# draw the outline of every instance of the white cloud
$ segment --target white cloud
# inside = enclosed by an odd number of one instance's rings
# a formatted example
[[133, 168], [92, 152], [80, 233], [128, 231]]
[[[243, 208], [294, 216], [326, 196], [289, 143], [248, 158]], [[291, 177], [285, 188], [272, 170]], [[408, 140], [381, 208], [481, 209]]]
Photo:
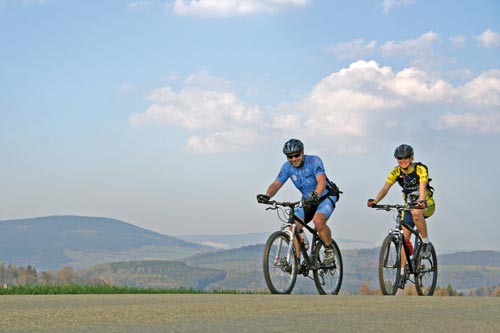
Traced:
[[388, 42], [381, 46], [381, 50], [384, 55], [391, 56], [402, 56], [411, 57], [420, 56], [430, 52], [433, 44], [437, 43], [439, 39], [438, 35], [434, 31], [430, 31], [423, 34], [415, 39], [410, 39], [400, 42], [396, 42], [392, 41]]
[[500, 69], [487, 71], [463, 86], [460, 94], [465, 102], [469, 105], [475, 107], [475, 106], [498, 108], [496, 112], [500, 113]]
[[423, 71], [415, 68], [406, 68], [396, 74], [388, 84], [388, 85], [398, 96], [421, 103], [427, 103], [442, 102], [449, 103], [456, 94], [455, 89], [443, 79], [435, 78]]
[[357, 39], [350, 42], [342, 42], [335, 45], [329, 48], [328, 50], [342, 59], [361, 59], [371, 55], [376, 51], [377, 42], [373, 40], [365, 44], [363, 39]]
[[[234, 150], [236, 146], [240, 148], [253, 141], [251, 133], [255, 132], [263, 123], [260, 108], [249, 104], [241, 100], [231, 91], [205, 87], [210, 81], [220, 84], [227, 81], [218, 78], [212, 77], [205, 73], [201, 73], [189, 77], [185, 82], [185, 87], [178, 93], [174, 92], [169, 86], [155, 90], [148, 97], [152, 104], [144, 113], [136, 114], [130, 118], [130, 125], [135, 126], [140, 126], [150, 123], [161, 123], [180, 127], [192, 132], [209, 132], [207, 136], [196, 135], [188, 141], [187, 149], [196, 152], [206, 151], [215, 152]], [[239, 137], [246, 132], [244, 138]]]
[[[438, 56], [434, 50], [441, 42], [440, 38], [434, 31], [429, 31], [417, 37], [417, 38], [400, 41], [388, 41], [378, 46], [379, 42], [375, 40], [367, 42], [360, 38], [349, 42], [340, 42], [328, 48], [327, 51], [335, 55], [340, 59], [348, 59], [355, 60], [371, 58], [375, 55], [381, 56], [387, 58], [397, 58], [408, 61], [411, 66], [415, 66], [423, 68], [434, 68], [442, 64], [444, 59]], [[455, 47], [460, 47], [466, 41], [460, 36], [450, 39]]]
[[449, 113], [442, 116], [440, 120], [440, 127], [447, 130], [454, 129], [467, 132], [468, 133], [495, 134], [500, 134], [500, 114], [488, 114], [484, 115], [471, 113], [461, 114], [453, 114]]
[[487, 30], [477, 37], [477, 41], [483, 46], [489, 48], [495, 48], [500, 46], [500, 34], [495, 32], [490, 29], [487, 29]]
[[[180, 92], [174, 92], [171, 87], [165, 87], [152, 92], [149, 97], [151, 105], [145, 112], [132, 116], [130, 122], [133, 127], [153, 122], [180, 127], [193, 134], [186, 144], [186, 149], [194, 153], [215, 153], [245, 149], [268, 137], [281, 137], [285, 133], [302, 133], [303, 137], [321, 142], [340, 153], [360, 153], [375, 139], [380, 137], [416, 133], [424, 126], [426, 131], [453, 131], [493, 135], [500, 134], [500, 70], [488, 71], [459, 86], [455, 86], [443, 79], [417, 68], [411, 67], [396, 72], [392, 68], [380, 65], [374, 61], [358, 61], [318, 81], [304, 99], [291, 103], [283, 104], [268, 112], [268, 121], [259, 107], [243, 101], [229, 89], [230, 83], [223, 79], [212, 77], [204, 72], [190, 76], [185, 82], [185, 86]], [[208, 82], [215, 82], [211, 89]]]
[[382, 4], [383, 12], [387, 13], [392, 8], [396, 6], [404, 6], [411, 5], [415, 3], [415, 0], [383, 0]]
[[310, 0], [176, 0], [174, 4], [174, 13], [179, 15], [209, 17], [220, 17], [237, 16], [252, 15], [262, 13], [273, 13], [287, 8], [288, 7], [298, 7], [307, 5]]
[[464, 46], [466, 42], [466, 38], [463, 36], [452, 36], [454, 37], [450, 37], [449, 39], [451, 43], [454, 47], [460, 48]]

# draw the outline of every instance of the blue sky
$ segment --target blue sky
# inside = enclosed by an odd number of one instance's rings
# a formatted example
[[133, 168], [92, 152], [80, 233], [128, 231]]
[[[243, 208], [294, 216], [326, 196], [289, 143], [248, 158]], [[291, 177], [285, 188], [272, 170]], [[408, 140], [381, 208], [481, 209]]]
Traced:
[[[63, 214], [112, 217], [168, 235], [195, 234], [234, 234], [272, 231], [280, 227], [276, 217], [255, 202], [255, 194], [263, 192], [274, 179], [285, 157], [280, 153], [283, 143], [293, 136], [304, 140], [307, 153], [321, 155], [329, 174], [345, 192], [330, 223], [336, 237], [380, 243], [392, 223], [390, 215], [365, 208], [366, 199], [375, 195], [396, 163], [391, 154], [399, 143], [409, 143], [416, 149], [415, 159], [428, 164], [436, 191], [437, 211], [429, 221], [430, 238], [439, 249], [499, 249], [500, 222], [497, 214], [500, 135], [500, 2], [492, 1], [359, 0], [355, 1], [282, 0], [198, 0], [142, 1], [0, 0], [0, 82], [1, 220]], [[276, 199], [295, 200], [299, 194], [288, 183]], [[401, 202], [399, 189], [394, 186], [385, 202]]]

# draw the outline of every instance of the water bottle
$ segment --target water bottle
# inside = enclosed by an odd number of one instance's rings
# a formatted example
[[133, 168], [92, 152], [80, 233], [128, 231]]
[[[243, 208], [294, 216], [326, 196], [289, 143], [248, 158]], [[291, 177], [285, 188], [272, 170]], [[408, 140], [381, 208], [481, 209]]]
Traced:
[[414, 250], [413, 247], [412, 243], [410, 239], [405, 239], [406, 244], [408, 248], [410, 255], [413, 255]]
[[304, 234], [303, 228], [302, 230], [301, 228], [300, 233], [303, 241], [304, 247], [307, 251], [309, 247], [309, 242], [307, 237], [305, 232]]

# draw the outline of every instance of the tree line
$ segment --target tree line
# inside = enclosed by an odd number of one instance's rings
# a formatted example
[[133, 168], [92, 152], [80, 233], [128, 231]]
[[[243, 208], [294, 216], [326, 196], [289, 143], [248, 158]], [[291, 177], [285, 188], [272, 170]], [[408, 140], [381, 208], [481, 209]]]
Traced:
[[[89, 276], [86, 271], [76, 271], [70, 266], [66, 266], [59, 270], [50, 272], [38, 272], [33, 266], [29, 265], [25, 267], [11, 264], [0, 263], [0, 282], [4, 289], [15, 286], [58, 286], [70, 284], [83, 285], [119, 285], [119, 284], [95, 275]], [[449, 284], [445, 287], [437, 287], [434, 294], [436, 296], [489, 296], [500, 297], [500, 285], [483, 287], [471, 290], [466, 293], [457, 291]], [[358, 290], [358, 295], [382, 295], [381, 290], [377, 288], [369, 288], [372, 283], [370, 278], [367, 282], [361, 283]], [[245, 281], [247, 285], [245, 289], [257, 289], [261, 291], [257, 284], [251, 282], [260, 277], [254, 276], [249, 276], [249, 280]], [[406, 295], [418, 295], [414, 285], [409, 285], [402, 291]], [[219, 288], [227, 288], [226, 284], [227, 280], [231, 280], [231, 274], [229, 274]], [[241, 285], [235, 284], [232, 288], [241, 289]], [[141, 272], [147, 276], [149, 268]], [[241, 284], [241, 275], [237, 274], [238, 280]], [[126, 267], [121, 267], [124, 273], [126, 273]]]
[[11, 286], [43, 285], [53, 286], [67, 284], [105, 284], [105, 281], [98, 278], [86, 279], [80, 273], [76, 271], [70, 266], [66, 266], [60, 270], [52, 272], [38, 272], [33, 266], [29, 265], [25, 267], [21, 266], [17, 267], [13, 264], [0, 263], [0, 282], [3, 288], [7, 288]]

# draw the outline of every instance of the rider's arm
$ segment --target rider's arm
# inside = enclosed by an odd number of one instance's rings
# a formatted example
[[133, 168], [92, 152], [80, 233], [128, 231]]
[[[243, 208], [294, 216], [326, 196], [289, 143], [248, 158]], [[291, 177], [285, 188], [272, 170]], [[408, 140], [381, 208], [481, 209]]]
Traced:
[[426, 188], [428, 183], [425, 181], [421, 181], [419, 184], [419, 200], [417, 201], [422, 201], [426, 200]]
[[375, 204], [379, 202], [385, 197], [392, 186], [393, 184], [386, 182], [379, 192], [376, 196], [374, 200], [375, 200]]
[[270, 196], [268, 197], [273, 197], [279, 190], [283, 185], [282, 183], [277, 180], [275, 180], [268, 188], [266, 192], [266, 195]]
[[317, 183], [318, 183], [316, 187], [315, 192], [321, 195], [324, 190], [325, 190], [326, 186], [326, 176], [323, 172], [323, 174], [318, 174], [316, 177]]

